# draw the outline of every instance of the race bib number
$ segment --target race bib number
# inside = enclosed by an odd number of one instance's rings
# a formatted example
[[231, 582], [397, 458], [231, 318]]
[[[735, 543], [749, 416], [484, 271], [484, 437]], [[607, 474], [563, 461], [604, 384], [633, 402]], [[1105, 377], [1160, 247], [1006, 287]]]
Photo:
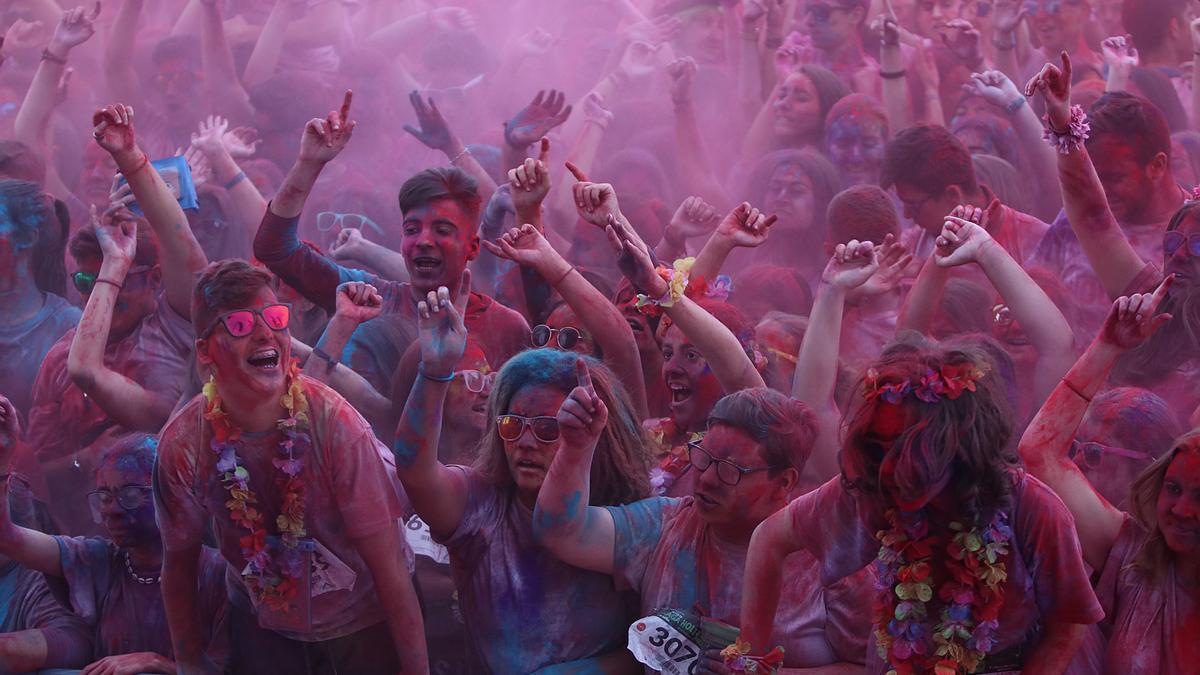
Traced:
[[433, 540], [430, 528], [419, 516], [414, 515], [406, 522], [404, 530], [405, 538], [415, 555], [424, 556], [439, 564], [449, 564], [450, 560], [447, 548]]
[[631, 625], [628, 635], [628, 648], [638, 661], [650, 668], [671, 675], [693, 675], [697, 670], [702, 651], [694, 639], [673, 625], [660, 615], [655, 615], [637, 620]]

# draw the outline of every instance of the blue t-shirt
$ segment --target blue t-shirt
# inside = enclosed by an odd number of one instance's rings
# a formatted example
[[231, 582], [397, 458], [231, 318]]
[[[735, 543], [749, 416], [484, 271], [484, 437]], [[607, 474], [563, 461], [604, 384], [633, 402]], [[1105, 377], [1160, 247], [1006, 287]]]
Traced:
[[57, 295], [46, 293], [43, 307], [30, 319], [20, 324], [0, 323], [0, 390], [14, 405], [21, 414], [27, 417], [32, 400], [32, 390], [40, 366], [49, 349], [70, 329], [77, 325], [81, 317], [82, 311]]

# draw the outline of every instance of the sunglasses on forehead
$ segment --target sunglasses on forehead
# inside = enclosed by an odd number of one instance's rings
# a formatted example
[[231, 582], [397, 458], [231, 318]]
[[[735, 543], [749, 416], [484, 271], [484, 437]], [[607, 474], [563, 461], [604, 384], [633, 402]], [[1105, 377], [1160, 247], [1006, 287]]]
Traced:
[[217, 317], [198, 337], [204, 338], [208, 337], [218, 324], [222, 324], [230, 336], [234, 338], [244, 337], [253, 332], [257, 317], [262, 317], [264, 323], [273, 331], [281, 331], [287, 329], [290, 319], [291, 305], [283, 303], [266, 306], [260, 309], [247, 309], [232, 311]]

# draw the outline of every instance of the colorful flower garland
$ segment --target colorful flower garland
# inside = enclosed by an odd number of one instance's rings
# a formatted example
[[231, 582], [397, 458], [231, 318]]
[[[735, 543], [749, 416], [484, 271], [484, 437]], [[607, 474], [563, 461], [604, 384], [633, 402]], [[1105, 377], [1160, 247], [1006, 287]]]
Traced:
[[964, 392], [976, 392], [976, 382], [985, 377], [985, 372], [973, 364], [968, 363], [961, 365], [944, 364], [937, 372], [927, 367], [925, 373], [917, 383], [907, 379], [887, 384], [879, 384], [879, 372], [873, 368], [866, 372], [866, 388], [864, 394], [868, 401], [881, 398], [888, 403], [897, 404], [905, 395], [914, 394], [919, 400], [929, 403], [936, 403], [942, 399], [957, 400]]
[[739, 637], [734, 642], [720, 652], [724, 665], [731, 671], [737, 673], [767, 674], [776, 672], [783, 666], [784, 658], [784, 651], [782, 647], [777, 646], [764, 656], [755, 656], [750, 654], [751, 649], [749, 644]]
[[238, 539], [241, 551], [248, 564], [241, 573], [249, 591], [264, 605], [273, 611], [286, 612], [298, 589], [296, 580], [303, 574], [303, 557], [298, 547], [299, 541], [306, 536], [305, 511], [304, 455], [311, 450], [312, 440], [309, 431], [308, 407], [300, 379], [298, 362], [293, 361], [288, 371], [286, 392], [280, 400], [289, 415], [277, 423], [284, 437], [279, 446], [279, 456], [271, 461], [279, 472], [275, 480], [283, 498], [276, 524], [283, 545], [276, 556], [268, 548], [263, 514], [256, 506], [259, 500], [250, 486], [250, 473], [240, 462], [238, 451], [242, 448], [241, 430], [233, 426], [221, 404], [215, 381], [211, 379], [202, 390], [208, 404], [204, 416], [213, 426], [211, 448], [218, 456], [216, 467], [231, 498], [224, 503], [234, 523], [247, 532]]
[[[931, 535], [924, 511], [902, 512], [892, 509], [885, 514], [891, 529], [877, 532], [881, 546], [876, 562], [875, 634], [878, 654], [889, 666], [888, 675], [912, 675], [931, 672], [940, 675], [972, 674], [995, 645], [995, 634], [1004, 599], [1003, 588], [1007, 580], [1005, 563], [1012, 535], [1006, 512], [996, 512], [987, 528], [966, 530], [960, 522], [949, 523], [950, 537]], [[944, 579], [938, 583], [936, 595], [941, 604], [940, 621], [930, 629], [927, 609], [935, 594], [934, 553], [944, 547]]]

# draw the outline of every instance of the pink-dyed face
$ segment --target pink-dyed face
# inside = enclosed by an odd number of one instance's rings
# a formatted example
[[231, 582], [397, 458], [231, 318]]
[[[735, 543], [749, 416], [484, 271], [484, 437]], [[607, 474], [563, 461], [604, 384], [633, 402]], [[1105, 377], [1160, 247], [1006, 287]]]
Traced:
[[[291, 358], [290, 329], [272, 330], [261, 316], [256, 315], [251, 333], [239, 338], [232, 337], [223, 325], [218, 322], [211, 332], [197, 341], [197, 357], [201, 363], [212, 366], [218, 382], [246, 393], [252, 393], [267, 397], [282, 395]], [[263, 287], [245, 307], [223, 309], [221, 315], [240, 309], [260, 310], [266, 306], [278, 303], [277, 295], [268, 287]]]
[[766, 350], [767, 366], [764, 378], [768, 386], [778, 391], [790, 393], [796, 366], [796, 358], [799, 351], [799, 342], [793, 334], [776, 321], [763, 321], [756, 329], [756, 336], [761, 346]]
[[793, 72], [779, 87], [772, 105], [774, 114], [774, 131], [777, 136], [790, 142], [807, 141], [820, 135], [824, 121], [821, 114], [820, 101], [815, 85], [808, 76], [800, 72]]
[[1173, 553], [1194, 559], [1200, 555], [1200, 449], [1193, 447], [1178, 452], [1168, 467], [1157, 501], [1157, 520], [1167, 545]]
[[[509, 471], [520, 494], [536, 497], [560, 445], [558, 441], [547, 443], [536, 438], [531, 427], [527, 426], [517, 441], [503, 441]], [[529, 418], [542, 416], [555, 417], [568, 394], [544, 385], [531, 385], [523, 388], [514, 395], [506, 413]]]
[[412, 209], [404, 215], [401, 251], [414, 288], [422, 295], [441, 286], [457, 288], [467, 263], [478, 255], [480, 243], [476, 232], [477, 224], [470, 219], [467, 212], [457, 203], [449, 199], [440, 199]]
[[[456, 433], [472, 435], [476, 439], [480, 438], [487, 427], [487, 408], [492, 382], [486, 376], [492, 372], [485, 354], [476, 342], [469, 342], [466, 351], [456, 367], [455, 375], [448, 390], [445, 407], [444, 424], [455, 428]], [[478, 392], [472, 392], [468, 387], [465, 371], [478, 371], [484, 376], [481, 381], [482, 389]]]
[[[593, 340], [574, 311], [570, 306], [564, 303], [558, 307], [547, 317], [546, 325], [553, 329], [574, 328], [580, 332], [581, 337], [573, 346], [571, 350], [583, 356], [595, 356], [595, 345]], [[556, 343], [553, 338], [548, 346], [554, 347]]]
[[662, 350], [664, 362], [663, 377], [671, 396], [669, 407], [672, 417], [682, 430], [697, 431], [703, 429], [710, 411], [723, 394], [721, 387], [704, 358], [677, 327], [673, 325], [665, 332]]
[[742, 430], [722, 424], [714, 424], [700, 445], [715, 460], [726, 460], [751, 472], [742, 474], [736, 485], [730, 485], [718, 476], [718, 463], [714, 461], [694, 479], [693, 498], [701, 516], [708, 525], [741, 525], [747, 529], [747, 535], [759, 523], [779, 508], [779, 501], [785, 500], [790, 485], [780, 472], [760, 471], [766, 465], [762, 446]]
[[722, 64], [725, 58], [724, 12], [718, 8], [692, 10], [682, 17], [682, 25], [674, 43], [680, 55], [693, 57], [699, 64]]
[[764, 212], [778, 216], [779, 222], [775, 227], [776, 231], [787, 231], [789, 236], [803, 235], [808, 233], [813, 227], [815, 220], [816, 197], [812, 180], [798, 163], [785, 163], [775, 168], [769, 179], [764, 197]]

